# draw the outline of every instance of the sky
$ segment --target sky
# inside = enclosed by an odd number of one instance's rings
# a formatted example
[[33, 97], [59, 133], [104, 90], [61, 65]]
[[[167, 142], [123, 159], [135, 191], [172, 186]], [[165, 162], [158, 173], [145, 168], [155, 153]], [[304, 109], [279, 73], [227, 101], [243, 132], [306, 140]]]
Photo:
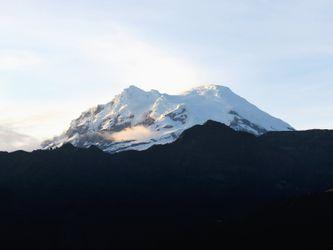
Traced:
[[210, 83], [224, 85], [272, 115], [279, 117], [298, 129], [333, 128], [333, 0], [282, 0], [278, 1], [260, 0], [208, 0], [204, 1], [190, 0], [56, 0], [0, 0], [0, 150], [34, 149], [45, 139], [58, 135], [68, 127], [71, 120], [77, 117], [83, 111], [95, 105], [108, 102], [123, 89], [130, 85], [135, 85], [146, 90], [154, 89], [173, 94], [195, 86]]

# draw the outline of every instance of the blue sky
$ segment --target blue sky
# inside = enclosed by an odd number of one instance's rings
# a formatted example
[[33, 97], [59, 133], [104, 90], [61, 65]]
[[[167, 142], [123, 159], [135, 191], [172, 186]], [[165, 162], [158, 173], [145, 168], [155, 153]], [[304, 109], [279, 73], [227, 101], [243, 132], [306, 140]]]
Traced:
[[99, 103], [107, 102], [128, 85], [133, 84], [148, 90], [154, 88], [163, 92], [174, 93], [200, 84], [209, 83], [225, 85], [272, 115], [280, 117], [298, 129], [321, 128], [333, 128], [333, 32], [333, 2], [329, 0], [284, 0], [278, 1], [256, 0], [215, 0], [200, 1], [190, 0], [129, 1], [78, 0], [38, 1], [0, 0], [0, 135], [2, 139], [0, 150], [27, 149], [36, 147], [39, 141], [62, 132], [80, 112]]

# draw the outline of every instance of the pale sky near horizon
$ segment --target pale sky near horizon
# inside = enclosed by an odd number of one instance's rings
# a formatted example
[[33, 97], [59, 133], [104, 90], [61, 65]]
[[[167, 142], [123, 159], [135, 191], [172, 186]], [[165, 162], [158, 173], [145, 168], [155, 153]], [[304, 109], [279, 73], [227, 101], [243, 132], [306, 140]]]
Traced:
[[58, 134], [67, 128], [70, 122], [86, 109], [97, 104], [107, 102], [129, 85], [135, 85], [147, 90], [156, 89], [162, 92], [175, 93], [201, 84], [210, 83], [225, 85], [263, 110], [286, 121], [297, 129], [324, 128], [333, 128], [333, 0], [283, 0], [279, 1], [257, 0], [209, 0], [205, 1], [187, 0], [144, 0], [140, 1], [122, 0], [56, 0], [0, 0], [0, 150], [30, 149], [36, 147], [40, 141]]

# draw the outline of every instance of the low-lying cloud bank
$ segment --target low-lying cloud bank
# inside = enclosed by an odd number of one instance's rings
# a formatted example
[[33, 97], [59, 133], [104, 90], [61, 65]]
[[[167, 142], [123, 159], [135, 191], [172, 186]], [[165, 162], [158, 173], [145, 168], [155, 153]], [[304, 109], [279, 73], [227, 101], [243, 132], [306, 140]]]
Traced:
[[31, 151], [39, 147], [40, 143], [38, 140], [30, 136], [26, 135], [16, 132], [11, 129], [7, 127], [0, 126], [0, 151], [6, 151], [11, 152], [16, 150], [20, 150]]
[[113, 141], [123, 141], [138, 140], [142, 140], [149, 139], [153, 137], [155, 132], [152, 131], [148, 128], [141, 125], [137, 125], [139, 126], [129, 127], [131, 128], [126, 128], [118, 132], [113, 133], [108, 135], [107, 138]]

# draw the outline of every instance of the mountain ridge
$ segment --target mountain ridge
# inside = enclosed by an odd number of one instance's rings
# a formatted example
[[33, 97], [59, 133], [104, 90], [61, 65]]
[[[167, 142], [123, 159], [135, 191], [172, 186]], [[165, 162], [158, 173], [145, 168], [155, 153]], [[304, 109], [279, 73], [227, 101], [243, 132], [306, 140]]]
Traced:
[[163, 94], [155, 90], [145, 91], [132, 85], [125, 89], [110, 102], [104, 105], [99, 105], [82, 113], [80, 117], [72, 121], [68, 130], [61, 135], [43, 143], [42, 148], [58, 147], [65, 143], [69, 142], [79, 147], [87, 147], [95, 145], [107, 152], [117, 152], [130, 149], [143, 150], [155, 144], [163, 144], [173, 142], [185, 130], [197, 124], [202, 124], [208, 120], [213, 120], [224, 123], [234, 129], [249, 132], [256, 135], [260, 135], [269, 131], [294, 130], [290, 125], [262, 111], [255, 106], [233, 92], [227, 87], [210, 84], [188, 90], [178, 95]]
[[[326, 231], [319, 227], [323, 221], [328, 228], [332, 224], [329, 210], [321, 220], [322, 208], [333, 203], [330, 193], [328, 203], [322, 203], [313, 215], [312, 205], [302, 205], [292, 208], [289, 204], [295, 197], [324, 192], [333, 187], [333, 131], [329, 130], [277, 132], [271, 132], [258, 136], [241, 131], [236, 131], [225, 125], [214, 121], [208, 121], [202, 125], [196, 125], [185, 131], [175, 142], [164, 145], [155, 145], [144, 151], [125, 151], [114, 154], [106, 153], [94, 146], [87, 148], [78, 148], [70, 144], [51, 150], [38, 150], [31, 152], [0, 153], [0, 233], [2, 244], [8, 243], [8, 249], [22, 249], [22, 247], [33, 249], [158, 249], [188, 249], [221, 249], [229, 242], [227, 249], [236, 249], [263, 244], [263, 249], [281, 249], [280, 244], [289, 246], [283, 249], [307, 249], [309, 242], [314, 244], [312, 249], [319, 249]], [[301, 216], [294, 220], [294, 214], [304, 207]], [[263, 209], [271, 203], [275, 204], [272, 211]], [[289, 237], [293, 237], [296, 247], [291, 247]], [[314, 228], [307, 216], [311, 216], [316, 223]], [[310, 197], [311, 204], [317, 204], [317, 200]], [[250, 222], [242, 221], [250, 216]], [[305, 231], [309, 237], [303, 237]], [[243, 241], [240, 235], [246, 236]], [[36, 244], [41, 247], [31, 247]], [[295, 231], [299, 237], [295, 238]], [[301, 239], [304, 244], [299, 245]], [[243, 247], [236, 247], [240, 243]]]

